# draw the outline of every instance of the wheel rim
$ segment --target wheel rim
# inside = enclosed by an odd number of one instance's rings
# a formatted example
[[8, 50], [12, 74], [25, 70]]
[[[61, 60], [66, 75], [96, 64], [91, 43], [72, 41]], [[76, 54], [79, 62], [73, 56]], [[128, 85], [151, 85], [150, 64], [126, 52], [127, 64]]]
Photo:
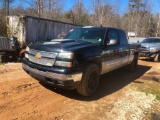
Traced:
[[96, 72], [97, 71], [93, 71], [90, 75], [89, 77], [88, 84], [88, 88], [93, 90], [94, 89], [96, 88], [97, 84], [97, 80], [98, 76]]

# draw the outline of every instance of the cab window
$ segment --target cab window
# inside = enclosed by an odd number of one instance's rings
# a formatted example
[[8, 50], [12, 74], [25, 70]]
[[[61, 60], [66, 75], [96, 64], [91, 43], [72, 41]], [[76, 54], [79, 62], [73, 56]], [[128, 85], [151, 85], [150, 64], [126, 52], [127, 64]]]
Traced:
[[118, 39], [118, 34], [116, 30], [111, 30], [113, 29], [109, 30], [107, 37], [110, 39], [113, 39], [118, 41], [116, 42], [120, 41]]

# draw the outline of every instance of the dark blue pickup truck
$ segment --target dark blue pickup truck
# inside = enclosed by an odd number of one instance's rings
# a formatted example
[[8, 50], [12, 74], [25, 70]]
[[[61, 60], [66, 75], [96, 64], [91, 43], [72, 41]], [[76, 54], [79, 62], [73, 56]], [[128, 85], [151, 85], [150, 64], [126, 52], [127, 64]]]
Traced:
[[70, 89], [77, 89], [78, 93], [84, 96], [89, 96], [93, 94], [96, 90], [99, 83], [99, 79], [100, 75], [124, 66], [130, 71], [134, 71], [137, 65], [138, 57], [139, 56], [140, 44], [128, 44], [125, 32], [120, 29], [108, 27], [82, 27], [80, 28], [76, 28], [72, 30], [62, 39], [55, 39], [48, 42], [44, 42], [36, 43], [32, 44], [27, 47], [25, 57], [23, 60], [23, 69], [29, 74], [33, 77], [42, 82], [57, 87], [65, 88]]

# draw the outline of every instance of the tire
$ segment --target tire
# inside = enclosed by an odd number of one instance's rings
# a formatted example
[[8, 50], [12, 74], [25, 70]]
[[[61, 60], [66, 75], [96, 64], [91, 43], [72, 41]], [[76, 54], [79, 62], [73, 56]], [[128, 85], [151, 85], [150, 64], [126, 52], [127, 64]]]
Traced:
[[80, 85], [78, 86], [77, 91], [78, 93], [84, 96], [90, 96], [97, 90], [99, 83], [100, 71], [98, 66], [94, 64], [89, 64], [84, 67], [85, 68], [83, 74]]
[[0, 61], [1, 63], [5, 63], [8, 62], [8, 56], [2, 55], [0, 55]]
[[160, 53], [158, 53], [154, 59], [155, 62], [160, 62]]
[[137, 66], [138, 62], [138, 56], [136, 55], [134, 55], [134, 59], [133, 60], [127, 67], [127, 71], [132, 72], [134, 72]]

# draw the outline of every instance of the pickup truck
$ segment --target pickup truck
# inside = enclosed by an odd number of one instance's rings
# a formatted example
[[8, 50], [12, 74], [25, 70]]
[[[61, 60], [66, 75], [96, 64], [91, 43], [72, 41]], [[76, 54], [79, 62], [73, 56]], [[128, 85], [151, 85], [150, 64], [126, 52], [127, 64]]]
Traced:
[[152, 37], [144, 39], [141, 43], [141, 48], [140, 57], [150, 58], [151, 59], [155, 61], [156, 62], [160, 62], [160, 38], [156, 37]]
[[55, 87], [59, 87], [69, 89], [77, 89], [78, 93], [84, 96], [89, 96], [95, 93], [98, 86], [99, 82], [100, 75], [104, 74], [108, 72], [124, 66], [130, 71], [132, 71], [136, 68], [139, 54], [140, 44], [128, 44], [127, 38], [125, 32], [120, 29], [108, 27], [95, 27], [88, 26], [76, 28], [70, 31], [66, 36], [61, 39], [55, 39], [48, 42], [41, 42], [32, 44], [27, 47], [25, 57], [22, 62], [22, 66], [25, 71], [33, 77], [42, 82]]

